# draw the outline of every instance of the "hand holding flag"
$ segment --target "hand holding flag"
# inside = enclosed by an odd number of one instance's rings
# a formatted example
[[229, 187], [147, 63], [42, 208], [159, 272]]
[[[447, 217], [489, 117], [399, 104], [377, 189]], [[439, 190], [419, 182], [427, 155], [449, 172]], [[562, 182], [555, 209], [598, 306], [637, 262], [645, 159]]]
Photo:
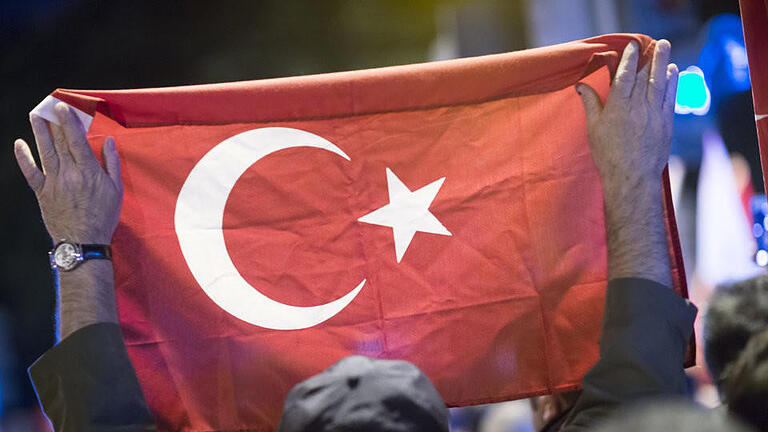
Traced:
[[578, 84], [577, 88], [582, 98], [587, 118], [587, 128], [590, 146], [597, 167], [607, 186], [624, 186], [623, 182], [648, 184], [657, 189], [658, 183], [668, 159], [671, 142], [674, 107], [677, 85], [678, 66], [669, 63], [670, 43], [662, 39], [656, 45], [653, 58], [638, 71], [639, 48], [635, 42], [630, 42], [624, 52], [604, 107], [596, 91], [587, 84]]
[[17, 162], [28, 184], [36, 195], [45, 225], [54, 242], [64, 239], [80, 243], [109, 244], [119, 219], [123, 187], [120, 175], [119, 158], [112, 137], [105, 139], [102, 151], [103, 169], [97, 160], [86, 138], [86, 132], [70, 108], [63, 102], [55, 106], [58, 123], [50, 122], [32, 114], [30, 120], [42, 165], [42, 171], [37, 167], [27, 143], [20, 139], [15, 142], [14, 148]]
[[[63, 239], [74, 243], [109, 245], [119, 219], [123, 190], [118, 154], [111, 136], [105, 140], [102, 150], [103, 169], [86, 139], [86, 132], [72, 110], [64, 102], [55, 105], [56, 122], [47, 121], [35, 115], [29, 116], [42, 165], [42, 171], [37, 167], [27, 143], [19, 139], [14, 144], [15, 156], [26, 181], [35, 193], [46, 227], [55, 244]], [[106, 322], [118, 323], [112, 266], [109, 261], [95, 260], [72, 271], [57, 274], [59, 313], [56, 332], [59, 339], [65, 338], [72, 333], [91, 324]]]
[[662, 39], [656, 44], [653, 57], [637, 72], [639, 55], [636, 43], [630, 42], [624, 52], [604, 107], [596, 91], [586, 84], [578, 84], [577, 88], [585, 108], [590, 149], [602, 181], [605, 203], [608, 252], [608, 278], [613, 279], [624, 277], [640, 277], [656, 281], [665, 286], [672, 286], [668, 250], [663, 222], [663, 201], [660, 181], [669, 157], [678, 73], [677, 65], [669, 64], [670, 43]]

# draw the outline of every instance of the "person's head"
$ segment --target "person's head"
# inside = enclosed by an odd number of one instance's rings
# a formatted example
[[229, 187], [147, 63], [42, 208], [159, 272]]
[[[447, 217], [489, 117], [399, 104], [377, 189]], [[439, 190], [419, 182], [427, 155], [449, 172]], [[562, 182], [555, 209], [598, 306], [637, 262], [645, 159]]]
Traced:
[[362, 430], [374, 432], [448, 432], [449, 425], [448, 411], [443, 400], [429, 379], [414, 365], [405, 361], [378, 360], [360, 356], [352, 356], [343, 359], [324, 371], [296, 385], [286, 398], [278, 432], [349, 432]]
[[728, 406], [729, 412], [748, 423], [752, 424], [760, 430], [768, 431], [768, 327], [761, 332], [753, 335], [747, 345], [742, 351], [736, 360], [729, 364], [723, 373], [723, 394], [725, 402]]
[[705, 359], [711, 375], [721, 394], [723, 390], [724, 378], [723, 373], [729, 365], [737, 359], [753, 336], [768, 328], [768, 276], [761, 276], [735, 283], [718, 287], [710, 301], [705, 319], [704, 334], [704, 347]]
[[706, 362], [723, 401], [728, 407], [729, 412], [762, 430], [768, 431], [768, 276], [762, 276], [729, 285], [719, 287], [710, 302], [706, 317], [704, 337]]
[[751, 430], [734, 419], [720, 414], [714, 411], [705, 409], [686, 400], [662, 400], [623, 409], [617, 412], [593, 431], [598, 432], [666, 432], [670, 431], [681, 432], [747, 432]]
[[581, 393], [580, 391], [567, 392], [541, 396], [530, 398], [531, 414], [533, 427], [536, 431], [540, 431], [546, 426], [560, 418], [573, 406]]

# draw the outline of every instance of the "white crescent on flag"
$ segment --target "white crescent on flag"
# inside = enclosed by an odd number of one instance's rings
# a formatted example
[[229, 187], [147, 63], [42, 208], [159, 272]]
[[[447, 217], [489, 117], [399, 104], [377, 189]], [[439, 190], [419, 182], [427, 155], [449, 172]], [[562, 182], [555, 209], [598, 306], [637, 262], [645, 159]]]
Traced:
[[207, 295], [220, 307], [234, 316], [253, 325], [276, 330], [291, 330], [312, 327], [329, 319], [346, 307], [357, 295], [365, 284], [365, 279], [345, 295], [331, 302], [317, 306], [303, 307], [288, 305], [269, 298], [248, 283], [237, 270], [227, 251], [222, 227], [225, 206], [229, 195], [238, 179], [255, 163], [265, 156], [283, 149], [298, 147], [317, 148], [332, 152], [346, 159], [351, 160], [343, 151], [330, 142], [314, 134], [297, 129], [280, 127], [267, 127], [247, 131], [231, 137], [214, 146], [191, 170], [178, 196], [175, 211], [175, 229], [184, 258], [196, 281]]

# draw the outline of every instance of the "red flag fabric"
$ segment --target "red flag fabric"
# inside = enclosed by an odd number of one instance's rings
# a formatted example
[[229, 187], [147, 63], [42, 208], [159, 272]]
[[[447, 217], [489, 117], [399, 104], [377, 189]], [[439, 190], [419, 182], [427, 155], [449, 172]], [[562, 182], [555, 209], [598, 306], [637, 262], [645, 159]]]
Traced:
[[[540, 49], [427, 64], [280, 79], [172, 88], [107, 91], [56, 90], [52, 95], [93, 116], [87, 136], [97, 154], [105, 136], [114, 135], [121, 158], [126, 197], [113, 243], [120, 320], [128, 350], [147, 398], [163, 431], [266, 431], [275, 428], [288, 389], [351, 353], [412, 361], [430, 377], [449, 405], [478, 404], [575, 389], [596, 359], [606, 283], [606, 246], [601, 185], [587, 145], [583, 107], [572, 85], [584, 79], [605, 96], [621, 52], [631, 39], [640, 42], [645, 63], [652, 53], [653, 41], [642, 35], [609, 35]], [[686, 297], [685, 280], [668, 185], [665, 179], [666, 218], [676, 291]]]
[[[768, 165], [768, 58], [765, 54], [765, 48], [768, 44], [768, 0], [740, 0], [740, 6], [751, 80], [756, 124], [757, 128], [764, 182], [766, 182], [766, 169]], [[765, 189], [768, 190], [768, 182]]]

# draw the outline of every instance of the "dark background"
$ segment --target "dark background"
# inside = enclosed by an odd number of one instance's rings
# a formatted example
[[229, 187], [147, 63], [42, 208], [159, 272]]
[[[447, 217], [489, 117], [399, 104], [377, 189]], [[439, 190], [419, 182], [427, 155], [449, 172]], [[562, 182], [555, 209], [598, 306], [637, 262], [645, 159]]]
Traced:
[[[368, 0], [162, 1], [29, 0], [3, 3], [0, 12], [0, 71], [3, 80], [0, 96], [0, 206], [0, 374], [0, 417], [35, 407], [35, 397], [24, 370], [53, 343], [54, 291], [46, 254], [52, 243], [44, 229], [33, 194], [26, 185], [13, 159], [12, 142], [17, 136], [34, 143], [27, 121], [28, 112], [54, 88], [107, 89], [166, 86], [242, 80], [327, 72], [427, 61], [434, 57], [435, 41], [449, 29], [454, 41], [453, 55], [464, 56], [521, 49], [532, 45], [530, 34], [531, 21], [526, 18], [527, 0], [440, 1], [436, 0]], [[617, 0], [620, 30], [645, 32], [656, 38], [666, 37], [682, 48], [678, 57], [684, 58], [686, 46], [695, 46], [702, 26], [710, 17], [723, 12], [739, 13], [736, 0]], [[756, 146], [749, 93], [745, 93], [731, 103], [730, 118], [722, 122], [728, 142], [739, 143], [755, 160]], [[446, 14], [454, 25], [445, 25]]]

